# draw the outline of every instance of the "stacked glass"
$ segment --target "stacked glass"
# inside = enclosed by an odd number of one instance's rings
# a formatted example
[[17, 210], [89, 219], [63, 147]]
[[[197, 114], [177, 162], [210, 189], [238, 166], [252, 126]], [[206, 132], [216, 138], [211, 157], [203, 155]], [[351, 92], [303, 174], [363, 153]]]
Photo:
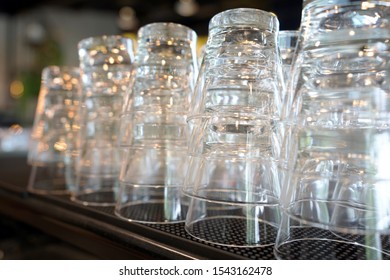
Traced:
[[[295, 62], [289, 89], [287, 117], [284, 121], [286, 132], [280, 162], [283, 183], [282, 202], [283, 214], [275, 249], [276, 257], [283, 259], [333, 259], [342, 258], [377, 259], [390, 258], [390, 178], [388, 170], [390, 155], [390, 134], [389, 71], [390, 1], [358, 1], [314, 0], [305, 2]], [[314, 250], [321, 247], [321, 252]]]
[[141, 27], [138, 33], [138, 47], [135, 63], [135, 70], [131, 84], [131, 92], [126, 102], [121, 119], [121, 146], [124, 156], [120, 173], [120, 192], [115, 211], [117, 216], [126, 220], [147, 223], [173, 223], [182, 222], [185, 218], [187, 206], [183, 201], [181, 193], [187, 168], [186, 162], [188, 139], [187, 126], [186, 121], [189, 108], [190, 97], [193, 92], [198, 69], [196, 50], [197, 35], [193, 30], [183, 25], [172, 23], [153, 23]]
[[281, 137], [278, 122], [281, 109], [281, 95], [284, 88], [280, 57], [278, 52], [277, 39], [279, 25], [277, 17], [271, 13], [255, 9], [240, 8], [221, 12], [212, 18], [209, 25], [209, 36], [195, 91], [191, 101], [191, 111], [187, 121], [190, 131], [188, 170], [185, 183], [184, 193], [191, 199], [185, 225], [186, 231], [196, 238], [213, 243], [230, 246], [265, 246], [274, 244], [279, 218], [279, 187], [277, 165]]
[[125, 98], [128, 88], [132, 70], [132, 64], [134, 59], [132, 39], [120, 36], [113, 35], [87, 38], [79, 42], [78, 46], [81, 76], [81, 86], [82, 90], [80, 106], [80, 132], [78, 136], [78, 145], [74, 152], [77, 156], [76, 177], [75, 189], [72, 194], [72, 200], [86, 205], [105, 206], [114, 205], [117, 197], [119, 169], [121, 160], [119, 149], [119, 120]]
[[43, 69], [41, 79], [41, 85], [32, 129], [28, 154], [28, 164], [32, 166], [28, 186], [29, 191], [45, 194], [63, 194], [67, 193], [73, 189], [73, 161], [72, 152], [76, 144], [76, 136], [78, 128], [78, 124], [77, 117], [79, 105], [79, 93], [80, 73], [78, 68], [63, 66], [48, 66]]

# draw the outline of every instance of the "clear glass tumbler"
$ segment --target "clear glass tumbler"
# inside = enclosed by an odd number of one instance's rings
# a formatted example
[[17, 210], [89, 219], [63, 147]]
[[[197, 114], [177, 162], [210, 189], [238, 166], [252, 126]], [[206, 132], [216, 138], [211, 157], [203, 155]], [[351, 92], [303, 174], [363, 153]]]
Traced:
[[185, 225], [186, 231], [196, 238], [212, 243], [229, 246], [268, 246], [274, 244], [279, 218], [279, 184], [277, 166], [281, 137], [278, 123], [281, 110], [281, 95], [284, 89], [284, 83], [281, 68], [281, 63], [277, 41], [279, 26], [278, 19], [274, 14], [256, 9], [239, 8], [222, 12], [212, 18], [209, 25], [210, 36], [205, 49], [205, 54], [193, 97], [188, 122], [190, 130], [188, 169], [183, 193], [191, 199]]
[[28, 187], [29, 191], [45, 194], [62, 194], [67, 193], [72, 190], [74, 186], [73, 162], [73, 152], [76, 146], [76, 140], [78, 129], [78, 120], [80, 85], [80, 72], [78, 68], [65, 66], [48, 66], [43, 69], [41, 79], [41, 85], [30, 139], [30, 143], [28, 153], [28, 164], [32, 166]]
[[79, 42], [78, 46], [82, 86], [80, 113], [80, 131], [78, 139], [78, 156], [76, 170], [76, 187], [72, 195], [73, 200], [85, 205], [106, 206], [115, 205], [119, 185], [118, 181], [121, 156], [119, 149], [119, 119], [129, 86], [134, 57], [132, 40], [123, 36], [113, 35], [87, 38]]
[[181, 192], [186, 172], [186, 163], [188, 135], [186, 121], [189, 108], [190, 97], [193, 92], [198, 66], [196, 54], [196, 46], [197, 36], [193, 30], [183, 25], [172, 23], [153, 23], [143, 26], [138, 33], [138, 48], [135, 63], [135, 70], [132, 82], [132, 89], [125, 106], [121, 119], [121, 146], [124, 156], [119, 177], [120, 183], [120, 192], [115, 211], [117, 216], [127, 220], [145, 223], [175, 223], [184, 221], [188, 205], [183, 201]]
[[[285, 122], [286, 133], [280, 161], [280, 167], [283, 180], [282, 198], [283, 214], [275, 249], [276, 256], [281, 259], [318, 259], [356, 258], [363, 259], [390, 259], [389, 235], [390, 231], [390, 178], [387, 171], [390, 155], [390, 137], [388, 125], [390, 121], [389, 90], [389, 37], [390, 1], [320, 1], [308, 2], [303, 11], [301, 34], [297, 51], [297, 57], [292, 73], [291, 109]], [[324, 249], [320, 252], [308, 248], [320, 248]]]

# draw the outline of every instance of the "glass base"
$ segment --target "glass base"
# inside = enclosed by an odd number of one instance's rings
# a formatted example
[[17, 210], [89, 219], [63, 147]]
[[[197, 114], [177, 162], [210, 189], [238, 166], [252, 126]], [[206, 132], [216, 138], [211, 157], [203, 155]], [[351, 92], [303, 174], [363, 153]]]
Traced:
[[82, 204], [86, 206], [114, 206], [116, 202], [116, 200], [117, 194], [112, 190], [99, 190], [101, 191], [90, 192], [80, 193], [76, 193], [72, 194], [71, 199], [74, 202]]
[[32, 166], [27, 189], [30, 192], [45, 195], [64, 195], [69, 194], [69, 190], [67, 186], [64, 174], [64, 169], [54, 165], [52, 166]]
[[184, 222], [186, 215], [188, 206], [182, 205], [173, 205], [168, 202], [170, 201], [158, 200], [152, 200], [143, 202], [126, 204], [116, 208], [115, 213], [118, 217], [126, 220], [131, 221], [142, 223], [154, 224], [167, 223], [177, 223]]

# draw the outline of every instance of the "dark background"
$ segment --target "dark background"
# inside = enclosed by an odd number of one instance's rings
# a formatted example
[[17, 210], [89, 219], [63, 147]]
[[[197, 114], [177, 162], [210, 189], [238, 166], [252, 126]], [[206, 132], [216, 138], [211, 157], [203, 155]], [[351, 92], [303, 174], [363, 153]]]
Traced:
[[241, 7], [251, 7], [273, 12], [278, 16], [280, 23], [280, 29], [285, 30], [298, 28], [302, 9], [302, 0], [196, 0], [199, 5], [199, 10], [195, 15], [188, 17], [184, 17], [177, 14], [174, 10], [174, 6], [177, 0], [12, 0], [8, 1], [1, 1], [0, 8], [0, 13], [4, 13], [10, 16], [22, 13], [34, 8], [41, 6], [53, 6], [77, 10], [85, 9], [108, 10], [117, 11], [124, 6], [130, 6], [134, 9], [139, 20], [139, 26], [152, 22], [165, 21], [171, 21], [184, 24], [192, 28], [201, 35], [207, 35], [207, 28], [210, 18], [217, 13], [229, 9]]

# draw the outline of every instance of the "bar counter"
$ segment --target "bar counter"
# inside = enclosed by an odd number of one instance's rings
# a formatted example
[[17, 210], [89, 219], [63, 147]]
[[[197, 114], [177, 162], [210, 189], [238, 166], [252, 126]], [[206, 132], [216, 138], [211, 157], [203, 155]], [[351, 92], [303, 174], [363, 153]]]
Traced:
[[19, 222], [24, 223], [41, 231], [48, 235], [56, 238], [89, 253], [99, 259], [113, 260], [120, 259], [267, 259], [275, 259], [272, 246], [263, 248], [240, 248], [214, 245], [199, 241], [187, 234], [184, 229], [184, 223], [170, 224], [159, 224], [151, 225], [128, 222], [115, 216], [113, 207], [88, 207], [71, 201], [67, 195], [43, 195], [27, 192], [27, 185], [30, 168], [26, 163], [26, 158], [24, 154], [2, 154], [0, 158], [0, 215]]

